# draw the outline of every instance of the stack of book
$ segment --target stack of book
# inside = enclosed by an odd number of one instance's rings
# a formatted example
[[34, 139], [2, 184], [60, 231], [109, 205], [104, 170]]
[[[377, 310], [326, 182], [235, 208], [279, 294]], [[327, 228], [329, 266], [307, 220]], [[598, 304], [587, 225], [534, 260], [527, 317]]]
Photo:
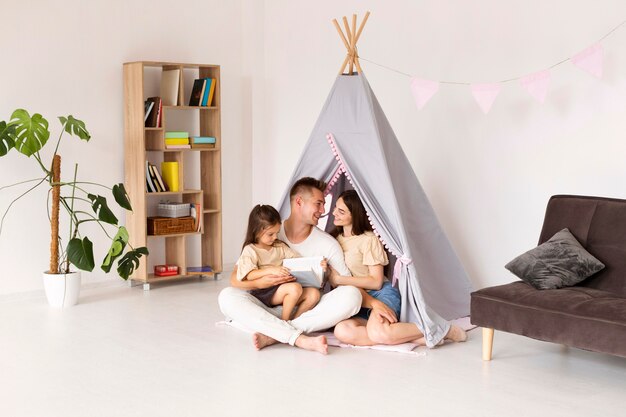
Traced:
[[145, 109], [144, 119], [145, 127], [149, 127], [156, 128], [161, 127], [162, 123], [162, 101], [160, 97], [149, 97], [144, 103], [144, 111]]
[[196, 149], [215, 148], [216, 140], [214, 137], [206, 136], [191, 136], [189, 139], [192, 149]]
[[146, 184], [147, 192], [164, 192], [169, 191], [169, 187], [165, 182], [156, 167], [148, 161], [146, 161]]
[[194, 80], [194, 82], [189, 102], [189, 106], [211, 106], [213, 101], [217, 80], [214, 78], [203, 78]]
[[191, 148], [189, 140], [189, 133], [181, 131], [169, 131], [165, 133], [165, 149], [189, 149]]

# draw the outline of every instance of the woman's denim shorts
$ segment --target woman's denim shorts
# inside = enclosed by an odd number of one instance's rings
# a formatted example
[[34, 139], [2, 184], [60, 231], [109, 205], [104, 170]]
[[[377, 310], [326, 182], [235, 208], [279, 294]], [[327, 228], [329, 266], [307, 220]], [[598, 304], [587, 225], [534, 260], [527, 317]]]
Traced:
[[[399, 322], [400, 319], [401, 297], [399, 290], [393, 287], [389, 281], [384, 281], [382, 288], [379, 290], [367, 290], [368, 294], [378, 300], [383, 302], [394, 311]], [[371, 312], [371, 308], [362, 308], [356, 316], [361, 318], [368, 319]]]

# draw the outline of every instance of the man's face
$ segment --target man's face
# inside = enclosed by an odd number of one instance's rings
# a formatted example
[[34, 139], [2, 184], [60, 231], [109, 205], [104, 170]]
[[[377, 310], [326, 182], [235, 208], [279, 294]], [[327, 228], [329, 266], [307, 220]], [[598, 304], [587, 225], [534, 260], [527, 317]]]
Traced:
[[315, 226], [318, 224], [319, 219], [324, 213], [325, 208], [324, 206], [325, 200], [322, 192], [317, 189], [313, 189], [311, 193], [306, 193], [300, 196], [301, 215], [301, 219], [307, 224]]

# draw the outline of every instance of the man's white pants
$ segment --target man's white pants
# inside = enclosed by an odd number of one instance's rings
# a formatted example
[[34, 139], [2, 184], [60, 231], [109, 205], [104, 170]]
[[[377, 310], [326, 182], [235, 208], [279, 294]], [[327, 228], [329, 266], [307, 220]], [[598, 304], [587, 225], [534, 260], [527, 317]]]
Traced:
[[232, 287], [227, 287], [220, 292], [218, 300], [221, 311], [228, 319], [232, 319], [240, 325], [252, 331], [261, 333], [283, 343], [294, 345], [297, 338], [303, 333], [305, 334], [330, 328], [339, 322], [358, 313], [361, 306], [362, 298], [360, 291], [356, 287], [348, 286], [341, 286], [322, 296], [318, 304], [311, 310], [304, 313], [299, 317], [290, 321], [282, 321], [279, 316], [280, 309], [267, 307], [255, 297], [243, 290]]

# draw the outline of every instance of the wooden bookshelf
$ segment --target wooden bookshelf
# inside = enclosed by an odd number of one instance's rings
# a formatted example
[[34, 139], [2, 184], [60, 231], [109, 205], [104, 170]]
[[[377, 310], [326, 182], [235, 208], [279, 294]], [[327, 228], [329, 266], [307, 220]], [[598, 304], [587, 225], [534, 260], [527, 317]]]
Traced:
[[[199, 275], [188, 275], [185, 270], [190, 266], [211, 265], [213, 272], [204, 275], [216, 277], [222, 270], [222, 207], [221, 184], [221, 96], [220, 66], [214, 65], [143, 61], [125, 63], [123, 67], [124, 87], [125, 185], [133, 206], [133, 211], [126, 216], [126, 226], [130, 234], [130, 244], [134, 247], [147, 246], [151, 253], [148, 257], [143, 257], [130, 282], [143, 283], [146, 290], [150, 289], [150, 283], [195, 278]], [[147, 218], [161, 200], [195, 203], [201, 202], [202, 231], [154, 236], [147, 235]], [[144, 127], [144, 99], [161, 94], [155, 91], [160, 71], [179, 68], [181, 74], [178, 91], [178, 106], [163, 106], [161, 127]], [[146, 161], [151, 161], [160, 169], [160, 162], [178, 162], [179, 172], [179, 192], [146, 192]], [[211, 136], [216, 138], [215, 148], [191, 149], [165, 149], [164, 135], [167, 130], [188, 131], [190, 135]], [[211, 106], [188, 106], [190, 86], [195, 78], [215, 78], [216, 85]], [[154, 275], [152, 266], [158, 264], [174, 264], [179, 266], [179, 274], [163, 277]], [[189, 237], [200, 236], [200, 248], [188, 242]], [[185, 187], [195, 181], [199, 186]], [[192, 262], [193, 253], [200, 261]], [[191, 173], [196, 178], [184, 178]]]

